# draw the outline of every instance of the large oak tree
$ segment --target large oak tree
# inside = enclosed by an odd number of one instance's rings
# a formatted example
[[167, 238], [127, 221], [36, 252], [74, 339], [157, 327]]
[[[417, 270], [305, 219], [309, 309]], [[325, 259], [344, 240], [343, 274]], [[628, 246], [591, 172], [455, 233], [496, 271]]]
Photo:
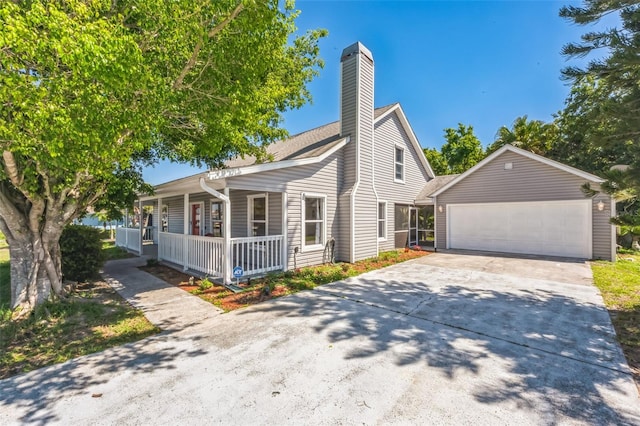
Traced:
[[296, 12], [291, 1], [263, 0], [9, 0], [0, 4], [0, 227], [10, 244], [11, 306], [25, 313], [53, 295], [63, 295], [59, 240], [63, 228], [108, 192], [113, 197], [128, 198], [141, 187], [140, 167], [163, 158], [212, 167], [234, 155], [253, 155], [264, 159], [264, 145], [287, 134], [280, 126], [282, 113], [310, 100], [306, 86], [322, 64], [318, 56], [317, 40], [325, 34], [318, 30], [294, 37]]

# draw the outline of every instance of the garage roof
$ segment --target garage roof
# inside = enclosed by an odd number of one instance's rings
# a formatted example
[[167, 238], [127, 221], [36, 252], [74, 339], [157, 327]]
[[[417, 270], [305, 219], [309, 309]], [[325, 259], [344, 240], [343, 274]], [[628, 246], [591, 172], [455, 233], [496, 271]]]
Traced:
[[446, 191], [478, 170], [486, 165], [505, 152], [509, 151], [548, 165], [572, 174], [592, 182], [601, 183], [605, 180], [597, 176], [558, 162], [533, 153], [507, 144], [484, 159], [473, 167], [461, 174], [430, 194], [430, 197], [434, 197]]

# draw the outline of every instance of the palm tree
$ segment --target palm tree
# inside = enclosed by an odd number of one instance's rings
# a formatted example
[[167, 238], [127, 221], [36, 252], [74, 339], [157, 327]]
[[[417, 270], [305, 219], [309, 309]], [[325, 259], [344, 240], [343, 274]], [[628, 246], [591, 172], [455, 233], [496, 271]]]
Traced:
[[502, 126], [498, 131], [496, 135], [496, 139], [487, 149], [487, 154], [490, 154], [506, 144], [510, 144], [516, 147], [541, 155], [546, 155], [549, 151], [559, 136], [559, 130], [555, 123], [546, 123], [540, 120], [528, 120], [527, 114], [523, 116], [516, 118], [511, 127]]

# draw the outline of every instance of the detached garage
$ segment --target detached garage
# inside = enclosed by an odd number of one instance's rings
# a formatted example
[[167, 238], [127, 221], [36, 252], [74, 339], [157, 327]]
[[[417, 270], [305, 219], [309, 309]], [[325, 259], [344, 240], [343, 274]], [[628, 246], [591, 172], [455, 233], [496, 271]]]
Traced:
[[433, 202], [436, 219], [436, 249], [461, 249], [568, 257], [588, 259], [594, 258], [615, 260], [615, 229], [608, 220], [615, 214], [615, 204], [607, 194], [599, 194], [593, 198], [586, 198], [580, 187], [587, 182], [596, 191], [604, 180], [596, 176], [517, 148], [506, 145], [466, 172], [460, 175], [430, 195], [429, 200]]

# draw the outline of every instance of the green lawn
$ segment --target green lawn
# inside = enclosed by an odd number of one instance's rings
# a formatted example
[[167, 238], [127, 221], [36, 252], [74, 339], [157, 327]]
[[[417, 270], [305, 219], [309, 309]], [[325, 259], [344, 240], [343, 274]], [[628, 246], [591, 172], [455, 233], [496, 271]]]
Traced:
[[[18, 321], [10, 319], [12, 313], [8, 310], [10, 294], [9, 253], [7, 248], [0, 249], [0, 379], [25, 372], [126, 343], [136, 341], [160, 331], [147, 321], [141, 311], [134, 309], [104, 282], [99, 280], [80, 284], [67, 300], [47, 303], [31, 315]], [[112, 247], [107, 247], [112, 258], [120, 255]]]
[[9, 249], [5, 247], [0, 249], [0, 321], [8, 315], [8, 310], [10, 302], [10, 285], [9, 262]]
[[640, 385], [640, 254], [620, 254], [616, 263], [601, 261], [593, 262], [592, 267], [595, 284], [600, 290], [610, 315], [620, 343], [638, 384]]
[[125, 258], [134, 257], [135, 255], [120, 247], [115, 246], [115, 241], [109, 240], [103, 240], [102, 245], [102, 251], [105, 261]]

